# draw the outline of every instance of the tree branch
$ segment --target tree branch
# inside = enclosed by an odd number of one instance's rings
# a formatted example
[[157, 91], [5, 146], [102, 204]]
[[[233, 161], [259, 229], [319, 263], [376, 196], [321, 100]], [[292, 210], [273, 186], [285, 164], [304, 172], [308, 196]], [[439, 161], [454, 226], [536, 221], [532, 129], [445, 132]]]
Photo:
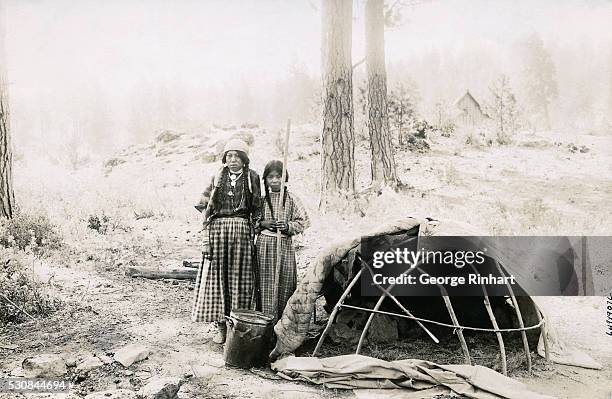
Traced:
[[358, 63], [353, 64], [352, 69], [353, 70], [366, 61], [366, 60], [365, 56], [364, 58], [357, 62]]

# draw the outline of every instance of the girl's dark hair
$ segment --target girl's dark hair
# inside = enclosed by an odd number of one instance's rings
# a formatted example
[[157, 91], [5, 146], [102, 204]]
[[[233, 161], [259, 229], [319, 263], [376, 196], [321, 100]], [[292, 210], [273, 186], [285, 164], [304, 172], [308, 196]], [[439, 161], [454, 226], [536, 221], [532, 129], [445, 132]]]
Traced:
[[[238, 155], [243, 162], [243, 174], [242, 178], [243, 186], [243, 191], [245, 195], [246, 199], [246, 205], [248, 210], [252, 210], [253, 199], [252, 197], [253, 195], [251, 190], [249, 190], [249, 183], [248, 185], [250, 171], [249, 164], [249, 158], [244, 152], [240, 151], [236, 151]], [[224, 166], [221, 175], [220, 183], [218, 187], [225, 189], [227, 186], [229, 179], [229, 167]], [[221, 210], [220, 195], [219, 190], [215, 190], [214, 195], [212, 199], [213, 207], [218, 210]], [[222, 161], [224, 165], [226, 161], [226, 154], [224, 154]]]
[[[272, 206], [270, 197], [269, 192], [269, 188], [266, 180], [269, 174], [273, 172], [277, 172], [282, 176], [283, 165], [282, 161], [278, 160], [272, 160], [267, 163], [264, 169], [263, 176], [264, 185], [265, 189], [265, 199], [268, 205], [272, 215], [272, 218], [274, 218], [274, 211]], [[284, 208], [287, 196], [287, 190], [285, 186], [285, 189], [282, 204]], [[285, 171], [285, 182], [288, 182], [289, 176], [288, 171]]]

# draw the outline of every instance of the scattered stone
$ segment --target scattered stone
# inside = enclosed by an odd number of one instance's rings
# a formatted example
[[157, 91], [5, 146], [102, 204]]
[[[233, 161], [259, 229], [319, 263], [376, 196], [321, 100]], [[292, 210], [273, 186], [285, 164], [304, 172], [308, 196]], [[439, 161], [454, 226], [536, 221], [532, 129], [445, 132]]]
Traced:
[[166, 131], [162, 131], [156, 138], [156, 141], [159, 142], [167, 143], [175, 140], [181, 137], [181, 134], [176, 133], [169, 130], [164, 130]]
[[104, 364], [111, 364], [113, 361], [114, 360], [110, 357], [104, 354], [97, 354], [96, 357]]
[[85, 399], [137, 399], [137, 395], [136, 392], [126, 389], [117, 389], [113, 390], [109, 390], [97, 392], [92, 393], [86, 396], [85, 395]]
[[371, 342], [387, 344], [396, 342], [399, 340], [398, 325], [396, 320], [386, 315], [379, 314], [374, 317], [368, 333], [368, 337]]
[[353, 327], [348, 326], [347, 324], [335, 322], [329, 334], [330, 339], [335, 343], [341, 343], [356, 344], [359, 340], [361, 335], [361, 331]]
[[229, 139], [239, 139], [245, 142], [248, 146], [252, 146], [255, 140], [255, 136], [251, 133], [250, 132], [240, 131], [240, 132], [232, 134]]
[[580, 146], [573, 143], [569, 143], [567, 146], [569, 152], [574, 153], [578, 152], [582, 153], [586, 153], [590, 151], [590, 149], [586, 146], [584, 145]]
[[140, 389], [139, 394], [142, 397], [148, 399], [171, 399], [175, 398], [181, 386], [182, 382], [180, 378], [174, 377], [161, 377], [155, 378], [146, 385]]
[[236, 130], [236, 126], [234, 125], [226, 126], [215, 124], [213, 124], [213, 126], [215, 129], [224, 130], [222, 131]]
[[151, 351], [143, 345], [139, 344], [131, 344], [117, 351], [114, 355], [114, 360], [120, 363], [125, 367], [128, 367], [134, 363], [146, 359], [150, 355]]
[[24, 359], [22, 363], [22, 367], [25, 373], [28, 378], [63, 377], [67, 372], [67, 368], [65, 363], [61, 356], [53, 354], [43, 354]]
[[10, 372], [10, 376], [15, 377], [24, 377], [26, 376], [24, 371], [22, 367], [16, 367]]
[[202, 152], [199, 156], [195, 157], [205, 163], [211, 163], [216, 161], [219, 157], [220, 156], [216, 153], [211, 151], [204, 151], [206, 152]]
[[68, 355], [64, 357], [64, 361], [67, 367], [76, 367], [78, 361], [76, 357], [72, 355]]
[[259, 127], [259, 125], [255, 123], [243, 123], [240, 127], [244, 129], [258, 129]]
[[352, 310], [347, 310], [339, 314], [330, 332], [330, 338], [333, 342], [340, 343], [346, 343], [355, 344], [358, 342], [367, 318], [367, 314], [363, 312], [359, 312]]
[[123, 159], [119, 158], [111, 158], [104, 163], [104, 167], [109, 171], [113, 169], [114, 167], [127, 162]]
[[131, 376], [135, 373], [133, 371], [129, 370], [125, 370], [124, 373], [125, 376]]
[[[191, 374], [199, 379], [209, 380], [216, 374], [220, 373], [220, 369], [213, 366], [207, 365], [192, 365], [193, 373], [187, 373], [184, 375]], [[188, 376], [184, 378], [189, 378]]]
[[0, 342], [0, 349], [13, 350], [14, 350], [18, 348], [18, 345], [12, 344], [5, 342]]
[[93, 356], [86, 359], [77, 366], [76, 371], [79, 372], [84, 372], [86, 373], [90, 371], [100, 367], [104, 365], [104, 364], [101, 360], [96, 357], [93, 357]]

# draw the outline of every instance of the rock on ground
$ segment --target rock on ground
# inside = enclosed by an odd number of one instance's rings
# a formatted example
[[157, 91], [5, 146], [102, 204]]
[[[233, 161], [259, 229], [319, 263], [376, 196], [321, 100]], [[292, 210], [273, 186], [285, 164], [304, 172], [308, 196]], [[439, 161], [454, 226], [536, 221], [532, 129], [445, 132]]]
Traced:
[[67, 372], [66, 364], [61, 356], [53, 354], [43, 354], [24, 359], [22, 363], [22, 367], [25, 374], [28, 378], [61, 377], [64, 376]]
[[103, 353], [97, 352], [95, 355], [97, 358], [101, 360], [103, 364], [111, 364], [113, 361], [113, 359]]
[[90, 394], [84, 397], [86, 399], [137, 399], [137, 395], [136, 392], [126, 389], [118, 389], [114, 390], [111, 390], [96, 392]]
[[13, 377], [25, 377], [25, 373], [22, 367], [16, 367], [10, 372], [10, 376]]
[[182, 384], [181, 379], [176, 377], [158, 377], [149, 382], [149, 383], [140, 389], [139, 394], [142, 397], [146, 399], [174, 399], [176, 396]]
[[398, 324], [396, 320], [386, 315], [377, 314], [373, 319], [368, 332], [368, 338], [371, 342], [378, 343], [393, 343], [399, 340]]
[[79, 372], [88, 372], [104, 365], [104, 364], [101, 360], [96, 357], [93, 357], [93, 356], [86, 359], [77, 366], [76, 371]]
[[151, 351], [143, 345], [139, 344], [131, 344], [117, 351], [114, 355], [114, 360], [120, 363], [125, 367], [128, 367], [134, 363], [146, 359], [150, 355]]

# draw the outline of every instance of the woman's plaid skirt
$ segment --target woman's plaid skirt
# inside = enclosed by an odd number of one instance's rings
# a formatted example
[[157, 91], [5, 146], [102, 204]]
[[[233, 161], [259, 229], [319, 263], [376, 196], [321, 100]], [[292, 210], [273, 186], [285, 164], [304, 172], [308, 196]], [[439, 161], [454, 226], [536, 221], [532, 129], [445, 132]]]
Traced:
[[194, 289], [194, 300], [192, 308], [192, 320], [196, 322], [205, 321], [223, 321], [225, 315], [229, 315], [232, 309], [250, 309], [254, 286], [254, 271], [253, 267], [254, 255], [254, 249], [253, 238], [248, 220], [240, 217], [222, 217], [213, 220], [209, 226], [209, 233], [212, 257], [210, 261], [204, 259], [199, 268]]
[[[277, 240], [276, 236], [272, 236], [260, 234], [257, 241], [257, 257], [259, 261], [260, 285], [262, 312], [273, 315], [273, 307], [276, 261], [276, 256]], [[281, 252], [280, 275], [278, 290], [278, 302], [277, 317], [280, 318], [287, 303], [296, 288], [297, 282], [296, 257], [291, 237], [281, 237]]]

